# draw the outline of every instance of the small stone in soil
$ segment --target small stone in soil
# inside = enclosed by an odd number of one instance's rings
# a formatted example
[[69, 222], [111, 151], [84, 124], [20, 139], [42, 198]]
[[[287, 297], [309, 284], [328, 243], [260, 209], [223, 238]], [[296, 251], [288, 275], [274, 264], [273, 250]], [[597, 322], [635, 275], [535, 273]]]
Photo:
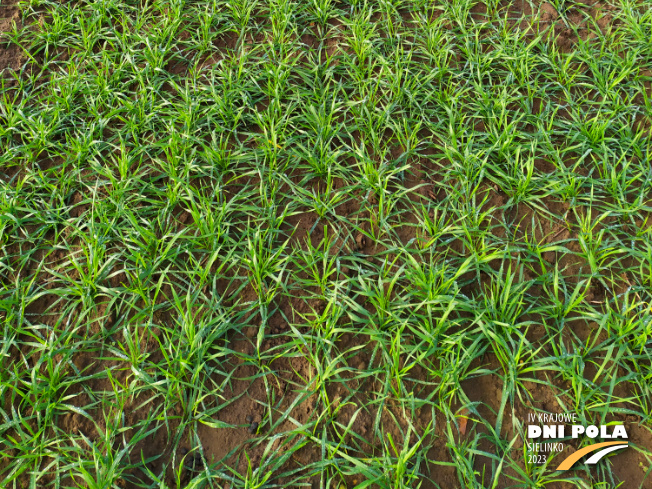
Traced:
[[253, 421], [253, 416], [251, 415], [247, 415], [246, 418], [246, 422], [248, 423], [252, 423]]
[[200, 453], [196, 453], [187, 457], [186, 457], [184, 461], [184, 465], [187, 469], [192, 470], [200, 470], [203, 466], [203, 462]]
[[204, 467], [203, 466], [203, 461], [201, 455], [198, 453], [196, 453], [194, 459], [194, 463], [195, 467], [200, 468]]
[[257, 422], [253, 422], [248, 429], [249, 433], [252, 434], [256, 433], [259, 424]]

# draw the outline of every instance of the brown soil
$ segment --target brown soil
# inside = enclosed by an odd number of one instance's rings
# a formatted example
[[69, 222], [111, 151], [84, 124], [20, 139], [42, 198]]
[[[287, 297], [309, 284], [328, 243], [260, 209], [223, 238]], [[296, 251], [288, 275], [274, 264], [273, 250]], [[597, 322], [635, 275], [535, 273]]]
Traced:
[[[14, 25], [21, 26], [21, 18], [17, 0], [9, 0], [8, 2], [4, 1], [0, 4], [0, 73], [6, 69], [17, 70], [20, 66], [23, 59], [22, 51], [19, 45], [9, 42], [8, 35], [13, 29]], [[6, 77], [6, 74], [2, 77]]]

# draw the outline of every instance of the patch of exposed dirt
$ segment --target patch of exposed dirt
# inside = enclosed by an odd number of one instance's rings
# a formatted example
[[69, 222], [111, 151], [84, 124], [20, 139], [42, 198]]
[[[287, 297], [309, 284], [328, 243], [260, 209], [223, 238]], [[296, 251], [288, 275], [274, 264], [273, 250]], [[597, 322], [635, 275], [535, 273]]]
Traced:
[[[226, 377], [213, 379], [224, 387], [216, 397], [218, 411], [212, 421], [220, 426], [198, 425], [197, 432], [203, 455], [207, 463], [227, 473], [232, 469], [244, 477], [251, 463], [251, 469], [264, 475], [267, 466], [302, 440], [303, 435], [296, 432], [297, 424], [302, 425], [310, 422], [317, 402], [316, 397], [306, 390], [314, 374], [306, 356], [299, 353], [287, 356], [277, 357], [269, 366], [271, 370], [266, 372], [260, 370], [244, 359], [254, 355], [258, 332], [260, 327], [260, 316], [256, 316], [259, 324], [247, 326], [231, 338], [230, 345], [235, 354], [228, 362], [219, 367], [227, 373]], [[261, 352], [269, 352], [281, 348], [285, 352], [290, 341], [286, 319], [293, 321], [295, 310], [305, 311], [306, 303], [299, 297], [281, 305], [267, 322], [269, 331], [261, 345]], [[282, 483], [292, 479], [304, 464], [315, 460], [320, 454], [307, 445], [283, 463], [281, 468], [272, 475]], [[269, 437], [274, 437], [270, 453], [268, 445]], [[250, 315], [249, 322], [255, 318]]]
[[19, 9], [17, 0], [11, 0], [0, 3], [0, 73], [6, 69], [17, 70], [23, 60], [22, 51], [19, 45], [12, 43], [8, 40], [8, 35], [13, 29], [15, 25], [21, 26], [21, 14]]
[[527, 33], [537, 34], [543, 32], [548, 32], [552, 37], [562, 52], [568, 52], [572, 50], [579, 40], [593, 39], [597, 37], [596, 31], [596, 25], [602, 34], [606, 33], [614, 21], [613, 11], [617, 8], [605, 1], [585, 0], [564, 3], [556, 7], [553, 3], [544, 1], [532, 2], [522, 0], [514, 2], [501, 2], [502, 9], [508, 10], [512, 25], [519, 23], [519, 28]]

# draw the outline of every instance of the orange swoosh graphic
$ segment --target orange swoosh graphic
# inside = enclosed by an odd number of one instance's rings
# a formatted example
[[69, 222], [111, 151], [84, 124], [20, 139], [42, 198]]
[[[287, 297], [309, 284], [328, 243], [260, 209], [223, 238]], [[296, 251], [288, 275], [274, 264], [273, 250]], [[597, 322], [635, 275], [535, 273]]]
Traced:
[[568, 470], [581, 458], [585, 455], [592, 452], [605, 447], [616, 445], [627, 445], [627, 442], [618, 441], [616, 442], [606, 442], [590, 445], [579, 450], [575, 452], [566, 458], [555, 470], [560, 471]]

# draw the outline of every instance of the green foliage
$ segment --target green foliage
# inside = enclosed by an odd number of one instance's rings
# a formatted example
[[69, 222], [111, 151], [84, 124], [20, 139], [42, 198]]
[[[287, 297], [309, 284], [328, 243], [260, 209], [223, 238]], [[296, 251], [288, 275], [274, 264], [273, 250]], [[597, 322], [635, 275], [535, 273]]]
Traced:
[[[453, 1], [279, 0], [96, 0], [79, 2], [21, 1], [19, 23], [3, 40], [23, 52], [19, 69], [2, 71], [0, 89], [0, 476], [4, 487], [232, 487], [431, 487], [545, 487], [561, 480], [550, 468], [529, 464], [523, 445], [523, 412], [545, 411], [539, 397], [594, 423], [635, 416], [641, 432], [650, 437], [652, 237], [650, 230], [651, 18], [649, 1], [622, 1], [597, 14], [579, 3], [554, 0], [555, 20], [543, 22], [538, 2], [531, 17], [496, 2]], [[618, 486], [624, 475], [606, 461], [596, 470], [576, 471], [562, 479], [575, 488]], [[237, 443], [207, 443], [207, 433], [244, 433], [247, 427], [226, 414], [253, 405], [262, 413], [259, 427]], [[579, 36], [569, 46], [551, 36], [551, 21]], [[650, 447], [635, 447], [650, 466]]]

